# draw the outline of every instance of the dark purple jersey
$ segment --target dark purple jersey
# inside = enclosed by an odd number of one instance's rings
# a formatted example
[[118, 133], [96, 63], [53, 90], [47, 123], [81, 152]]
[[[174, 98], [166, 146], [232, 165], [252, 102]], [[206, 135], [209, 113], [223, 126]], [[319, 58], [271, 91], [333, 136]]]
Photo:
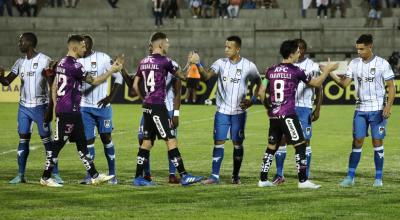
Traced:
[[172, 60], [166, 57], [159, 54], [152, 54], [141, 60], [141, 61], [138, 67], [136, 75], [137, 76], [142, 78], [143, 86], [145, 92], [144, 103], [151, 104], [164, 104], [166, 95], [166, 76], [170, 73], [174, 75], [177, 71], [177, 67], [173, 65]]
[[310, 77], [307, 77], [304, 71], [292, 64], [285, 64], [281, 63], [273, 66], [266, 71], [265, 77], [269, 80], [268, 91], [270, 95], [270, 99], [272, 107], [269, 111], [269, 116], [271, 117], [286, 116], [295, 115], [295, 100], [296, 90], [298, 86], [300, 80], [307, 84], [311, 79]]
[[82, 81], [84, 80], [86, 73], [82, 65], [83, 64], [78, 63], [76, 59], [70, 56], [66, 56], [61, 60], [57, 66], [56, 72], [57, 88], [57, 94], [56, 113], [80, 113], [80, 104], [82, 95], [81, 91]]

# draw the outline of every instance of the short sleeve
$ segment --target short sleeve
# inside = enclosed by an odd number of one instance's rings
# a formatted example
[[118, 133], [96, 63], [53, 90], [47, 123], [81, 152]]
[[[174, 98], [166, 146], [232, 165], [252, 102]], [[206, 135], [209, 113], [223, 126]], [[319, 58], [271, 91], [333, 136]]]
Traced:
[[251, 77], [251, 79], [258, 79], [260, 78], [260, 74], [255, 64], [251, 62], [250, 61], [249, 73]]
[[308, 77], [303, 70], [299, 69], [298, 72], [298, 76], [299, 80], [300, 80], [307, 84], [309, 83], [312, 77], [309, 75]]
[[168, 74], [169, 73], [173, 75], [175, 75], [179, 68], [179, 64], [178, 66], [176, 62], [175, 61], [176, 65], [176, 67], [173, 63], [175, 62], [173, 61], [169, 59], [168, 58], [168, 62], [167, 62], [165, 67]]
[[23, 60], [20, 58], [19, 58], [12, 67], [11, 70], [10, 74], [11, 73], [15, 75], [19, 75], [19, 71], [20, 67], [22, 64]]
[[384, 62], [383, 67], [384, 65], [382, 76], [383, 74], [383, 77], [385, 81], [394, 79], [394, 73], [389, 63], [385, 60], [382, 62]]
[[351, 61], [347, 68], [347, 70], [345, 74], [345, 77], [350, 78], [354, 78], [354, 72], [353, 74], [354, 67], [354, 63], [352, 62]]
[[222, 68], [223, 63], [222, 59], [219, 59], [213, 63], [210, 68], [212, 69], [214, 73], [218, 75], [223, 68], [223, 66]]

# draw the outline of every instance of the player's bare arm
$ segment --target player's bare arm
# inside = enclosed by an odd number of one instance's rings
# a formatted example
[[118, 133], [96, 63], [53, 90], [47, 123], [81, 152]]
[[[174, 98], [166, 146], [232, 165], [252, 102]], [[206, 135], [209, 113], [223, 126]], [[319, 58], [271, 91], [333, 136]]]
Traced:
[[188, 61], [189, 63], [193, 63], [197, 65], [198, 69], [202, 79], [203, 80], [205, 81], [209, 79], [215, 75], [217, 74], [211, 69], [211, 68], [207, 70], [202, 66], [200, 62], [200, 58], [198, 54], [194, 52], [190, 52], [188, 57]]
[[257, 97], [259, 96], [259, 92], [261, 87], [261, 78], [257, 78], [255, 82], [256, 88], [254, 94], [256, 94], [252, 96], [251, 99], [246, 99], [241, 101], [240, 106], [242, 110], [246, 110], [247, 109], [257, 102]]
[[345, 88], [350, 85], [350, 84], [352, 81], [352, 79], [347, 77], [344, 75], [338, 75], [332, 72], [331, 71], [330, 76], [341, 88]]
[[176, 71], [175, 76], [184, 81], [188, 80], [187, 79], [187, 76], [184, 71], [183, 72], [180, 68]]
[[172, 121], [175, 128], [177, 128], [179, 125], [179, 117], [180, 113], [179, 113], [181, 102], [181, 80], [179, 79], [175, 79], [174, 81], [173, 88], [174, 98], [173, 103], [173, 107], [174, 111]]
[[113, 73], [121, 71], [122, 68], [124, 63], [124, 56], [123, 54], [119, 56], [118, 56], [109, 70], [103, 74], [97, 77], [94, 77], [89, 74], [87, 74], [85, 79], [83, 80], [86, 82], [92, 85], [98, 85], [102, 83], [107, 80], [107, 78], [111, 76]]
[[144, 99], [141, 93], [140, 88], [140, 84], [139, 86], [141, 78], [142, 77], [136, 76], [134, 77], [133, 88], [135, 92], [138, 96], [141, 99], [139, 100], [144, 100]]
[[118, 83], [114, 83], [111, 90], [109, 95], [102, 99], [97, 103], [98, 107], [103, 108], [107, 106], [114, 98], [117, 93], [118, 90], [121, 86], [122, 85]]
[[394, 101], [395, 95], [395, 89], [394, 80], [389, 80], [385, 81], [385, 82], [388, 89], [388, 95], [387, 102], [383, 110], [383, 115], [386, 119], [390, 117], [391, 115], [391, 109]]
[[0, 67], [0, 82], [3, 86], [7, 86], [11, 84], [17, 76], [18, 75], [14, 74], [9, 73], [5, 78], [5, 71], [3, 67]]
[[121, 70], [121, 74], [126, 84], [129, 88], [133, 88], [133, 82], [134, 76], [130, 76], [125, 68], [122, 68]]
[[311, 121], [313, 122], [318, 120], [320, 115], [320, 110], [323, 98], [323, 91], [322, 86], [320, 87], [315, 89], [315, 91], [316, 97], [314, 102], [315, 108], [311, 116]]
[[49, 64], [48, 68], [44, 69], [42, 74], [44, 75], [47, 81], [49, 88], [49, 96], [50, 98], [48, 106], [44, 116], [44, 123], [48, 123], [52, 121], [53, 117], [53, 112], [55, 101], [55, 99], [53, 99], [53, 94], [56, 92], [53, 92], [53, 85], [55, 82], [55, 69], [58, 63], [57, 61], [51, 60]]
[[310, 80], [308, 84], [309, 85], [316, 88], [319, 88], [325, 80], [330, 73], [338, 68], [339, 64], [337, 63], [330, 63], [328, 60], [328, 64], [323, 67], [323, 70], [321, 75], [317, 77]]

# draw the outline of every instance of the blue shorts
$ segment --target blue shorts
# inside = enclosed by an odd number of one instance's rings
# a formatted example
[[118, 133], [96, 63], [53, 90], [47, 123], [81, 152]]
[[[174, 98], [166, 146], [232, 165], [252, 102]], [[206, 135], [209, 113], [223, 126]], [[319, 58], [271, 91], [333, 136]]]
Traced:
[[364, 137], [368, 136], [368, 128], [370, 125], [372, 137], [374, 139], [380, 139], [380, 140], [384, 139], [384, 138], [386, 134], [386, 128], [387, 120], [383, 117], [382, 113], [382, 109], [381, 111], [368, 111], [370, 112], [355, 111], [354, 117], [353, 120], [353, 138], [358, 139], [364, 138]]
[[111, 106], [106, 106], [108, 107], [102, 108], [82, 107], [81, 110], [85, 133], [86, 139], [87, 140], [93, 139], [96, 135], [95, 128], [96, 126], [98, 130], [98, 133], [102, 134], [103, 133], [111, 133], [113, 129], [112, 120], [112, 110]]
[[[142, 116], [139, 127], [138, 132], [138, 139], [143, 139], [143, 130], [144, 120], [143, 116]], [[173, 112], [175, 111], [168, 111], [168, 114], [171, 119], [173, 116]], [[177, 129], [172, 130], [174, 131], [174, 134], [176, 138], [177, 136]]]
[[312, 136], [312, 130], [311, 121], [312, 109], [307, 107], [296, 107], [295, 110], [303, 131], [304, 137], [306, 140], [310, 140]]
[[246, 123], [247, 113], [245, 112], [241, 114], [235, 115], [229, 115], [217, 112], [216, 112], [214, 120], [214, 141], [223, 141], [228, 140], [228, 133], [230, 130], [230, 136], [232, 140], [232, 141], [240, 143], [244, 143], [243, 142], [245, 138], [245, 131], [244, 133]]
[[45, 105], [41, 105], [34, 107], [25, 107], [21, 105], [19, 105], [18, 116], [18, 133], [21, 134], [28, 134], [32, 133], [33, 125], [34, 121], [37, 125], [40, 137], [47, 137], [51, 135], [51, 127], [50, 123], [46, 124], [44, 124], [44, 115], [48, 106], [47, 104], [43, 104]]

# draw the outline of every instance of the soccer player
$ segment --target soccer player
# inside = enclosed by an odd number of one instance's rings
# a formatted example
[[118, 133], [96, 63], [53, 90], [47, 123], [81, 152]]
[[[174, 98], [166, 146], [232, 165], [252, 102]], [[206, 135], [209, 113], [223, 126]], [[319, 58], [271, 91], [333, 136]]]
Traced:
[[[18, 59], [12, 68], [10, 74], [4, 77], [4, 69], [0, 68], [0, 83], [4, 86], [9, 86], [19, 75], [21, 79], [21, 89], [18, 116], [18, 131], [20, 139], [18, 147], [17, 159], [19, 168], [17, 176], [9, 182], [10, 184], [26, 183], [25, 174], [26, 163], [29, 153], [29, 145], [34, 121], [37, 125], [39, 133], [46, 151], [50, 150], [52, 144], [50, 120], [46, 120], [44, 117], [49, 104], [49, 98], [48, 93], [50, 80], [46, 75], [46, 71], [49, 70], [50, 62], [50, 58], [44, 54], [35, 50], [38, 42], [36, 34], [28, 32], [22, 34], [19, 39], [19, 45], [20, 52], [26, 54], [25, 57]], [[60, 184], [64, 183], [59, 175], [57, 163], [53, 170], [54, 180]]]
[[212, 166], [212, 172], [208, 179], [203, 181], [203, 184], [215, 184], [220, 182], [220, 169], [224, 155], [224, 146], [229, 130], [233, 145], [233, 161], [232, 184], [240, 184], [240, 180], [239, 173], [243, 158], [243, 142], [245, 138], [245, 127], [247, 114], [246, 109], [252, 105], [257, 100], [257, 96], [253, 96], [250, 101], [245, 99], [247, 92], [247, 86], [249, 81], [255, 82], [256, 86], [256, 95], [261, 83], [260, 75], [254, 63], [245, 58], [240, 55], [241, 43], [240, 37], [236, 36], [231, 36], [226, 39], [225, 46], [225, 58], [221, 58], [214, 62], [207, 72], [201, 65], [197, 52], [192, 58], [198, 66], [202, 76], [206, 81], [213, 76], [217, 76], [218, 89], [216, 99], [217, 110], [214, 119], [214, 142]]
[[58, 187], [62, 186], [53, 180], [50, 175], [55, 163], [58, 159], [58, 154], [68, 140], [76, 143], [78, 153], [82, 162], [92, 178], [92, 184], [98, 184], [112, 179], [114, 175], [99, 174], [95, 168], [93, 160], [89, 157], [82, 118], [80, 110], [81, 97], [82, 97], [81, 89], [83, 81], [93, 85], [99, 85], [105, 81], [113, 73], [120, 71], [124, 61], [123, 57], [118, 57], [110, 69], [105, 73], [97, 77], [93, 77], [90, 73], [86, 72], [81, 63], [77, 62], [77, 59], [83, 56], [86, 50], [84, 38], [80, 35], [71, 35], [68, 39], [68, 53], [57, 65], [56, 72], [56, 76], [52, 86], [51, 96], [55, 104], [56, 122], [56, 130], [54, 136], [54, 144], [51, 150], [47, 151], [47, 155], [44, 172], [40, 182], [43, 186]]
[[133, 181], [133, 185], [138, 186], [150, 186], [155, 184], [151, 181], [147, 180], [143, 177], [144, 166], [148, 162], [150, 150], [152, 147], [152, 141], [157, 137], [165, 140], [168, 150], [168, 155], [170, 160], [174, 165], [181, 176], [181, 183], [183, 186], [195, 183], [201, 181], [202, 177], [198, 176], [193, 176], [186, 172], [181, 155], [177, 147], [177, 143], [168, 114], [165, 104], [166, 88], [166, 75], [171, 74], [185, 80], [185, 74], [173, 64], [172, 60], [165, 56], [168, 52], [169, 44], [166, 34], [160, 32], [156, 32], [151, 37], [152, 54], [142, 59], [138, 67], [136, 75], [133, 85], [135, 92], [140, 95], [139, 85], [142, 81], [145, 92], [145, 96], [143, 100], [143, 116], [144, 120], [143, 127], [143, 142], [137, 154], [137, 165], [135, 177]]
[[268, 98], [264, 98], [265, 94], [265, 89], [263, 85], [260, 90], [261, 101], [268, 103], [268, 112], [270, 124], [268, 138], [268, 145], [263, 160], [261, 168], [260, 179], [258, 183], [258, 187], [266, 187], [275, 186], [272, 182], [268, 181], [268, 173], [278, 146], [283, 135], [285, 135], [288, 143], [292, 144], [295, 148], [295, 157], [299, 179], [298, 188], [306, 188], [315, 189], [321, 187], [308, 180], [306, 173], [306, 146], [307, 146], [300, 123], [295, 110], [295, 100], [296, 90], [300, 80], [308, 85], [316, 88], [320, 87], [331, 71], [337, 69], [338, 64], [328, 63], [323, 70], [322, 74], [314, 79], [306, 75], [304, 71], [293, 64], [298, 62], [300, 54], [298, 43], [293, 40], [287, 40], [282, 43], [280, 47], [280, 53], [283, 58], [282, 63], [273, 66], [266, 70], [265, 79], [268, 80], [267, 87]]
[[[312, 129], [311, 122], [318, 120], [320, 113], [320, 109], [322, 102], [323, 97], [322, 94], [322, 87], [314, 89], [313, 87], [307, 86], [304, 82], [300, 81], [296, 92], [295, 101], [295, 106], [296, 114], [298, 118], [302, 128], [304, 137], [307, 145], [306, 148], [307, 170], [306, 175], [309, 177], [311, 158], [312, 153], [311, 148], [310, 141], [312, 134]], [[307, 49], [307, 43], [302, 39], [295, 39], [299, 46], [300, 56], [298, 61], [293, 64], [298, 67], [305, 72], [306, 76], [314, 78], [320, 74], [320, 69], [318, 64], [313, 62], [310, 58], [305, 57], [305, 53]], [[276, 185], [283, 183], [285, 180], [283, 172], [284, 163], [286, 156], [286, 143], [285, 138], [282, 138], [280, 145], [275, 155], [276, 163], [277, 173], [272, 182]], [[313, 111], [313, 101], [315, 105], [315, 109]], [[314, 93], [315, 95], [315, 103], [314, 100]]]
[[[384, 159], [384, 151], [383, 140], [385, 136], [387, 120], [390, 116], [395, 95], [394, 74], [388, 62], [384, 59], [373, 54], [373, 39], [372, 35], [366, 34], [362, 34], [356, 42], [356, 47], [359, 57], [352, 60], [349, 65], [346, 74], [340, 77], [332, 73], [331, 77], [343, 88], [349, 85], [354, 80], [357, 97], [356, 100], [356, 108], [353, 119], [353, 136], [352, 151], [350, 154], [347, 177], [339, 184], [344, 187], [354, 186], [355, 173], [357, 166], [360, 160], [364, 139], [368, 134], [368, 127], [370, 127], [372, 136], [372, 142], [374, 149], [375, 175], [375, 180], [372, 186], [379, 187], [383, 186], [382, 179], [382, 175]], [[388, 96], [386, 101], [386, 92], [385, 85], [388, 89]]]
[[[181, 101], [181, 80], [169, 73], [166, 80], [166, 88], [167, 90], [166, 95], [165, 102], [169, 117], [172, 121], [174, 129], [173, 130], [176, 137], [177, 135], [177, 128], [179, 124], [179, 112]], [[175, 172], [176, 174], [176, 169], [172, 162], [168, 158], [169, 170], [169, 183], [174, 184], [180, 184], [180, 179], [176, 177]], [[150, 158], [150, 153], [147, 161], [144, 165], [144, 178], [149, 181], [151, 181]], [[139, 149], [142, 144], [143, 142], [143, 127], [144, 119], [142, 115], [140, 122], [138, 133]], [[129, 88], [133, 88], [133, 79], [135, 78], [128, 75], [124, 68], [121, 72], [123, 73], [124, 80]], [[179, 66], [174, 60], [173, 62], [174, 67], [178, 68]], [[138, 95], [142, 101], [144, 96], [141, 93]], [[152, 146], [155, 140], [155, 139], [152, 139]], [[150, 54], [152, 53], [151, 51], [152, 49], [150, 47]]]
[[[111, 133], [113, 129], [112, 116], [112, 108], [110, 104], [122, 83], [122, 77], [120, 73], [113, 73], [114, 82], [109, 95], [107, 95], [108, 89], [108, 82], [106, 81], [99, 85], [94, 86], [84, 82], [82, 87], [83, 93], [81, 104], [81, 110], [89, 154], [93, 161], [95, 158], [95, 151], [94, 144], [96, 135], [95, 131], [96, 126], [104, 147], [104, 153], [107, 160], [109, 171], [109, 175], [114, 175], [114, 178], [109, 181], [110, 184], [118, 184], [115, 171], [115, 148], [112, 139]], [[82, 64], [85, 70], [94, 77], [96, 77], [103, 74], [111, 68], [112, 60], [107, 54], [92, 50], [93, 46], [93, 41], [92, 37], [88, 35], [83, 35], [86, 47], [86, 51], [83, 58], [78, 59], [78, 62]], [[90, 184], [91, 178], [88, 173], [85, 178], [81, 183], [84, 184]]]

